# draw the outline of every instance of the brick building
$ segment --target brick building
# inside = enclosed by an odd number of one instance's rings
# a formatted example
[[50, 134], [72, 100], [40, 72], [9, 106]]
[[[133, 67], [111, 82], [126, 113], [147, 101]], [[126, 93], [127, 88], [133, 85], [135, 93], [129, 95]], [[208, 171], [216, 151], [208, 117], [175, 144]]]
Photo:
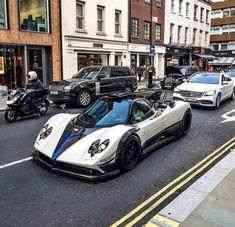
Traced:
[[[143, 1], [130, 0], [129, 3], [129, 47], [128, 49], [129, 53], [130, 65], [135, 68], [139, 66], [147, 65], [151, 63], [150, 48], [151, 39], [150, 37], [152, 34], [152, 44], [155, 48], [154, 55], [154, 66], [156, 69], [156, 76], [161, 78], [164, 74], [164, 61], [165, 47], [163, 46], [164, 40], [164, 18], [165, 4], [165, 0], [141, 0]], [[151, 9], [152, 10], [152, 27], [151, 25]], [[151, 33], [151, 26], [153, 31]]]
[[211, 46], [217, 59], [210, 63], [216, 68], [222, 68], [226, 69], [231, 67], [235, 67], [235, 0], [226, 0], [228, 1], [218, 2], [214, 3], [212, 7], [211, 36]]
[[10, 88], [14, 88], [20, 86], [24, 86], [26, 82], [25, 74], [30, 70], [34, 70], [38, 73], [38, 77], [46, 84], [53, 80], [61, 78], [61, 65], [60, 32], [60, 0], [32, 0], [28, 1], [16, 0], [0, 0], [0, 85], [6, 85]]

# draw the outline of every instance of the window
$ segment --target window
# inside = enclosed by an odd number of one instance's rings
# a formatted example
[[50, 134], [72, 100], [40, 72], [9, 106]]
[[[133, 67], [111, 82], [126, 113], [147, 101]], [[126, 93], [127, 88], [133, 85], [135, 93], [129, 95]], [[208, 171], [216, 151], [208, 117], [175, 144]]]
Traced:
[[20, 24], [20, 30], [25, 31], [42, 32], [49, 33], [49, 7], [48, 0], [29, 1], [25, 1], [19, 0], [19, 4]]
[[183, 0], [179, 0], [179, 14], [182, 15], [182, 8]]
[[212, 26], [211, 29], [211, 35], [220, 35], [221, 34], [221, 30], [219, 26]]
[[97, 28], [98, 32], [104, 32], [104, 7], [100, 6], [98, 6], [97, 9]]
[[193, 29], [193, 45], [196, 45], [196, 41], [197, 29]]
[[150, 22], [144, 22], [144, 38], [146, 39], [150, 39]]
[[[229, 44], [228, 49], [231, 50], [235, 50], [235, 43], [231, 43], [233, 44]], [[234, 76], [235, 78], [235, 75]]]
[[231, 8], [231, 17], [235, 17], [235, 8]]
[[222, 28], [222, 34], [229, 34], [229, 25], [223, 25]]
[[157, 7], [161, 7], [162, 5], [162, 0], [156, 0], [156, 5]]
[[161, 40], [161, 25], [157, 24], [156, 25], [156, 38], [155, 36], [156, 40]]
[[223, 12], [223, 18], [227, 18], [230, 17], [230, 9], [224, 9]]
[[136, 19], [132, 18], [131, 21], [131, 35], [134, 37], [138, 37], [139, 33], [139, 23], [138, 19]]
[[0, 29], [6, 29], [8, 28], [7, 19], [7, 9], [6, 0], [0, 0]]
[[231, 24], [230, 27], [230, 34], [234, 34], [235, 32], [235, 24]]
[[188, 34], [189, 28], [187, 26], [185, 29], [185, 44], [187, 44], [188, 38]]
[[115, 10], [115, 34], [120, 35], [121, 33], [121, 23], [120, 25], [121, 21], [120, 23], [121, 19], [121, 11]]
[[137, 101], [133, 104], [132, 109], [131, 116], [134, 123], [140, 122], [145, 120], [152, 116], [154, 113], [146, 102], [146, 101], [143, 100], [139, 100]]
[[221, 44], [221, 50], [227, 50], [228, 46], [228, 44]]
[[213, 50], [218, 51], [219, 49], [219, 45], [213, 45]]
[[174, 11], [175, 9], [175, 0], [171, 0], [171, 11]]
[[208, 41], [209, 33], [207, 32], [205, 32], [205, 46], [208, 46], [209, 42]]
[[221, 15], [222, 11], [220, 10], [215, 10], [213, 11], [212, 12], [212, 17], [211, 15], [212, 19], [217, 19], [223, 17]]
[[189, 13], [190, 3], [186, 2], [186, 17], [189, 17]]
[[178, 30], [177, 43], [179, 44], [181, 41], [181, 36], [182, 26], [178, 26]]
[[80, 2], [78, 1], [76, 5], [76, 25], [77, 29], [81, 30], [85, 30], [84, 19], [84, 7], [85, 3], [84, 2]]
[[173, 34], [174, 28], [174, 24], [171, 23], [170, 26], [170, 38], [169, 43], [173, 43]]
[[204, 8], [201, 7], [200, 14], [200, 21], [203, 21]]
[[209, 12], [211, 11], [207, 10], [206, 11], [206, 23], [209, 23]]
[[151, 0], [145, 0], [146, 3], [151, 4]]
[[194, 5], [194, 20], [197, 20], [197, 14], [198, 6], [196, 5]]
[[202, 40], [203, 32], [204, 31], [200, 30], [199, 37], [199, 45], [202, 46]]

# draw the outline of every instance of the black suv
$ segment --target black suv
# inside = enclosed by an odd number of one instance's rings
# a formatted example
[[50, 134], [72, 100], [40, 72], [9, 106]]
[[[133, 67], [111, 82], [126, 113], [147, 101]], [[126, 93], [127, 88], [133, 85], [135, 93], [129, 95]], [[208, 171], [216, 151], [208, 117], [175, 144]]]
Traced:
[[187, 79], [193, 74], [199, 71], [199, 68], [196, 66], [180, 66], [176, 67], [172, 66], [167, 66], [165, 70], [165, 75], [161, 82], [161, 84], [162, 88], [167, 89], [172, 89], [182, 83]]
[[98, 96], [113, 93], [126, 92], [131, 93], [137, 89], [137, 79], [135, 75], [131, 69], [127, 67], [113, 66], [91, 66], [89, 67], [85, 67], [81, 69], [70, 79], [60, 81], [56, 81], [52, 83], [49, 87], [49, 97], [53, 102], [57, 104], [66, 103], [75, 103], [79, 107], [86, 107], [91, 103], [92, 99]]

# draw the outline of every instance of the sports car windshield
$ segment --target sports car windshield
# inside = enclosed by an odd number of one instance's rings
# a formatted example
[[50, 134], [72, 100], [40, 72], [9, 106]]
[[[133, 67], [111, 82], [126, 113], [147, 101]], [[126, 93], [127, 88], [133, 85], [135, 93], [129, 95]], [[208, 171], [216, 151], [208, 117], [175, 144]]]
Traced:
[[115, 101], [102, 99], [100, 100], [99, 100], [82, 114], [78, 116], [80, 122], [81, 122], [87, 127], [106, 127], [118, 125], [127, 123], [129, 116], [130, 106], [130, 102], [127, 100]]
[[92, 67], [90, 68], [83, 68], [81, 69], [74, 75], [73, 76], [74, 79], [92, 79], [97, 75], [100, 70], [100, 68], [98, 67]]
[[229, 72], [226, 73], [231, 77], [235, 78], [235, 71], [231, 71]]
[[208, 74], [209, 73], [202, 74], [204, 73], [201, 73], [197, 74], [190, 78], [187, 82], [191, 83], [195, 83], [212, 84], [219, 84], [220, 79], [219, 81], [220, 75], [218, 73], [214, 73]]

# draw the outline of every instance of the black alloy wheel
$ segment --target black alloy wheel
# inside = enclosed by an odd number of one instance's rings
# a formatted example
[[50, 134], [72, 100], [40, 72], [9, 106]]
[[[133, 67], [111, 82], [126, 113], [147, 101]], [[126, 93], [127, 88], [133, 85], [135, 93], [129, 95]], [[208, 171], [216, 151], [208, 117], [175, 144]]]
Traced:
[[189, 131], [191, 126], [192, 114], [191, 110], [188, 109], [185, 113], [182, 121], [182, 134], [183, 136], [188, 134]]
[[215, 106], [214, 105], [215, 109], [218, 109], [220, 106], [221, 100], [221, 96], [220, 92], [217, 96]]
[[133, 92], [133, 88], [130, 86], [125, 86], [123, 90], [125, 94], [126, 93], [132, 93]]
[[77, 97], [77, 107], [86, 107], [91, 103], [92, 99], [92, 97], [89, 91], [85, 90], [81, 90], [83, 91], [80, 91]]
[[5, 112], [5, 117], [6, 121], [10, 123], [15, 122], [18, 116], [18, 112], [17, 109], [13, 108], [7, 108]]
[[140, 154], [141, 145], [140, 144], [139, 138], [135, 135], [130, 135], [125, 142], [122, 148], [120, 155], [119, 161], [120, 169], [126, 171], [133, 169], [137, 164]]

